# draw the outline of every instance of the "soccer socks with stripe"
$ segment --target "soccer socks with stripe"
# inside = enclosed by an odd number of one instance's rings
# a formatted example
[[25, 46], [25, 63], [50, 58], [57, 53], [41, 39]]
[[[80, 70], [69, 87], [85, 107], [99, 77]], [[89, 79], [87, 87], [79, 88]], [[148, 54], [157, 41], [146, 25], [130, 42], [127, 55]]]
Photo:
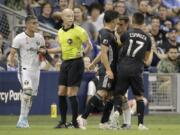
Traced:
[[66, 96], [59, 96], [59, 109], [61, 116], [61, 121], [62, 123], [66, 123], [66, 119], [67, 109], [67, 101]]
[[82, 116], [82, 118], [87, 119], [87, 118], [92, 111], [93, 111], [94, 107], [98, 107], [102, 102], [102, 100], [100, 96], [98, 95], [94, 95], [89, 101], [86, 108], [85, 112]]
[[104, 107], [103, 114], [101, 119], [101, 123], [104, 123], [109, 121], [109, 119], [113, 106], [113, 105], [112, 101], [108, 101], [108, 103], [107, 101]]
[[144, 122], [144, 107], [145, 109], [144, 101], [142, 100], [138, 100], [136, 101], [137, 105], [137, 111], [138, 121], [138, 125], [141, 124], [145, 123]]
[[77, 125], [77, 120], [76, 120], [78, 116], [78, 104], [76, 96], [73, 96], [69, 97], [69, 98], [71, 106], [72, 114], [72, 121], [73, 125]]

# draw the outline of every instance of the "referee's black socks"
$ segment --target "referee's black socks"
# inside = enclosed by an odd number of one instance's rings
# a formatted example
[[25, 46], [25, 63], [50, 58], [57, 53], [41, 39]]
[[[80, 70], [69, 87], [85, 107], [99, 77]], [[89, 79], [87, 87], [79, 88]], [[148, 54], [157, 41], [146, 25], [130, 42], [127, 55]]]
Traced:
[[72, 122], [75, 127], [77, 124], [77, 120], [76, 120], [78, 116], [78, 102], [76, 96], [71, 96], [70, 98], [69, 96], [70, 105], [71, 103], [72, 117]]
[[138, 100], [136, 101], [137, 105], [137, 111], [138, 121], [138, 125], [141, 124], [145, 123], [144, 122], [144, 111], [145, 105], [144, 104], [144, 100]]
[[98, 95], [97, 94], [93, 96], [89, 101], [86, 108], [85, 112], [82, 116], [82, 118], [87, 119], [87, 118], [92, 111], [93, 111], [94, 107], [98, 107], [102, 102], [102, 98]]
[[67, 101], [66, 96], [59, 96], [59, 109], [61, 116], [61, 123], [64, 123], [65, 125], [66, 121], [67, 107]]

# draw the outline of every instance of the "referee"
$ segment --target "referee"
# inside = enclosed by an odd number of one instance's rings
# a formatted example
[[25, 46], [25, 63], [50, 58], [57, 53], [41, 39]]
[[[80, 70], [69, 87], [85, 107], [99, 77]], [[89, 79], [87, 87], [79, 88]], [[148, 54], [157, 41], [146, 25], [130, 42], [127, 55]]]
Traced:
[[[68, 126], [70, 126], [74, 128], [78, 128], [77, 118], [78, 114], [78, 103], [76, 98], [77, 94], [81, 81], [84, 71], [83, 54], [85, 54], [91, 50], [92, 48], [87, 32], [82, 28], [80, 26], [74, 25], [74, 14], [72, 10], [70, 9], [64, 9], [62, 12], [63, 27], [58, 31], [58, 42], [60, 46], [59, 48], [49, 49], [46, 51], [49, 53], [54, 53], [61, 52], [62, 56], [63, 62], [61, 66], [60, 73], [58, 93], [59, 99], [59, 107], [61, 116], [61, 120], [55, 128], [68, 128]], [[66, 123], [67, 105], [67, 101], [66, 97], [68, 97], [71, 105], [72, 115], [72, 120], [71, 124], [67, 125]], [[82, 48], [85, 43], [86, 47], [84, 49]]]

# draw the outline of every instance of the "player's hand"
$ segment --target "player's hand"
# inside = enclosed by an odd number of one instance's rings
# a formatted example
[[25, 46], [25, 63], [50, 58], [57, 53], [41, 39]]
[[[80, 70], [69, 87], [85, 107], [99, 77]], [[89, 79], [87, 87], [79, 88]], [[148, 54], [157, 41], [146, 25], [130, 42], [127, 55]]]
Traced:
[[109, 79], [114, 79], [114, 76], [112, 71], [111, 70], [107, 70], [106, 73], [107, 74]]
[[94, 70], [95, 67], [94, 64], [90, 63], [92, 64], [89, 64], [88, 69], [89, 71]]
[[12, 63], [12, 59], [11, 61], [9, 56], [7, 59], [7, 65], [10, 67], [14, 67], [15, 65], [13, 61]]
[[7, 65], [10, 67], [15, 67], [15, 64], [9, 61], [8, 60]]
[[45, 54], [47, 50], [44, 48], [40, 48], [38, 51], [38, 53], [40, 53]]

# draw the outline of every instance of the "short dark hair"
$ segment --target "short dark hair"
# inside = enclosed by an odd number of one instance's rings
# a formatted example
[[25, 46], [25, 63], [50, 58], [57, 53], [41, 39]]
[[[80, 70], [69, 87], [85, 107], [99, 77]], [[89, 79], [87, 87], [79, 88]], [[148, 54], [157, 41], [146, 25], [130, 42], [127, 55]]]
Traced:
[[177, 30], [174, 26], [173, 28], [169, 29], [168, 33], [169, 31], [169, 33], [173, 32], [177, 32]]
[[168, 9], [167, 8], [164, 4], [161, 4], [158, 9], [160, 10], [162, 8]]
[[92, 10], [96, 9], [100, 11], [101, 14], [102, 12], [102, 7], [99, 3], [95, 2], [93, 3], [89, 6], [89, 12], [91, 15]]
[[43, 10], [46, 5], [50, 5], [51, 9], [51, 14], [53, 11], [53, 7], [51, 3], [50, 2], [46, 2], [42, 4], [41, 7], [41, 13], [43, 13]]
[[138, 12], [137, 12], [133, 14], [133, 20], [132, 20], [134, 24], [136, 24], [140, 25], [144, 24], [144, 15], [142, 13]]
[[26, 23], [31, 20], [37, 19], [37, 17], [33, 15], [28, 15], [25, 19], [25, 23]]
[[151, 20], [155, 19], [160, 20], [160, 17], [156, 15], [155, 15], [151, 17]]
[[104, 21], [105, 23], [109, 23], [115, 19], [117, 19], [119, 17], [119, 13], [117, 11], [111, 10], [107, 10], [106, 12], [105, 10], [104, 17]]
[[119, 20], [124, 20], [125, 23], [128, 23], [129, 21], [129, 17], [125, 15], [120, 15], [119, 18]]
[[165, 53], [167, 53], [171, 50], [169, 49], [176, 49], [178, 52], [178, 48], [175, 46], [170, 46], [165, 49]]

